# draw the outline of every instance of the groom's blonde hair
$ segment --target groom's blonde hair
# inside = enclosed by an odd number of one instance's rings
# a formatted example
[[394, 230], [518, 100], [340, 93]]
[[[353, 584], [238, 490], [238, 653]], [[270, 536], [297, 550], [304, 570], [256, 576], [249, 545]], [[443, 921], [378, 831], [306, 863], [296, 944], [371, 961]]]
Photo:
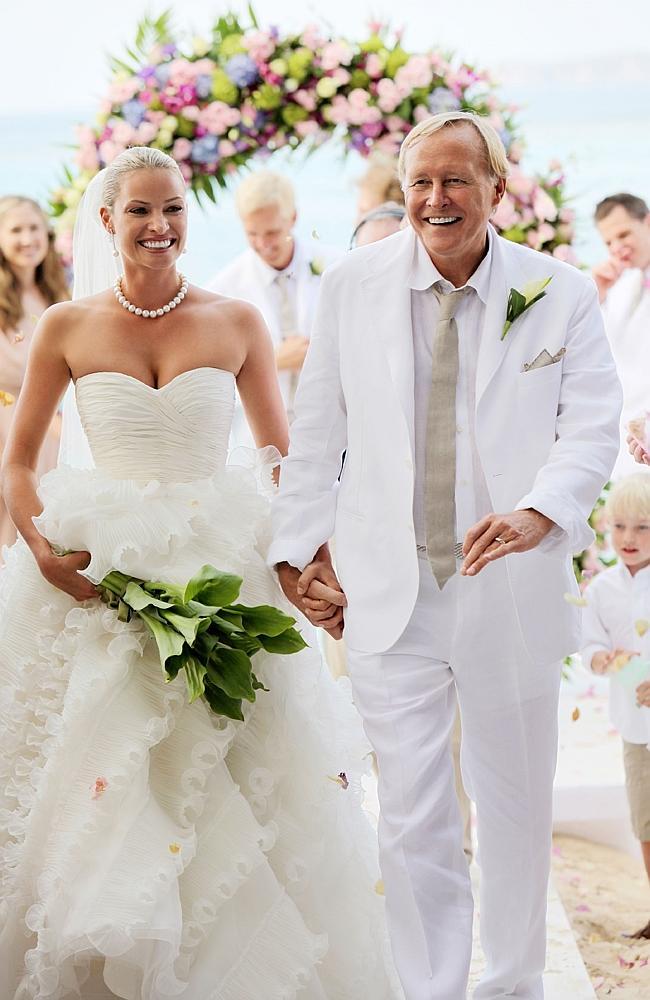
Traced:
[[507, 179], [509, 168], [505, 147], [496, 129], [483, 117], [473, 112], [463, 111], [442, 112], [425, 119], [408, 133], [401, 146], [398, 163], [398, 171], [400, 182], [404, 185], [406, 171], [405, 166], [406, 155], [409, 149], [419, 141], [432, 135], [443, 128], [456, 127], [460, 124], [470, 124], [478, 133], [485, 148], [489, 171], [495, 179]]

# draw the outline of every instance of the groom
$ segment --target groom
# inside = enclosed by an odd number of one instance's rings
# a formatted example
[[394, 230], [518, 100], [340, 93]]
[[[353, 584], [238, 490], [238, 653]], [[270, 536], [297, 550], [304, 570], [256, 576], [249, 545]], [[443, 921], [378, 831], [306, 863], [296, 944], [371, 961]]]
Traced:
[[[560, 660], [579, 646], [579, 610], [564, 597], [577, 593], [570, 555], [588, 546], [593, 536], [586, 520], [617, 456], [620, 390], [603, 330], [594, 284], [576, 269], [497, 236], [488, 221], [503, 195], [508, 164], [499, 136], [485, 120], [460, 111], [432, 116], [407, 135], [399, 158], [410, 229], [350, 254], [323, 276], [319, 311], [299, 390], [288, 458], [283, 461], [270, 555], [286, 595], [314, 621], [338, 636], [343, 618], [353, 695], [378, 758], [381, 861], [392, 946], [407, 1000], [463, 1000], [471, 953], [473, 904], [449, 749], [456, 690], [463, 724], [463, 773], [477, 810], [481, 876], [481, 927], [487, 968], [474, 997], [541, 999], [551, 830], [551, 794], [556, 755]], [[523, 309], [527, 284], [549, 280], [544, 295]], [[324, 544], [336, 536], [336, 576]], [[515, 307], [503, 337], [510, 290]]]

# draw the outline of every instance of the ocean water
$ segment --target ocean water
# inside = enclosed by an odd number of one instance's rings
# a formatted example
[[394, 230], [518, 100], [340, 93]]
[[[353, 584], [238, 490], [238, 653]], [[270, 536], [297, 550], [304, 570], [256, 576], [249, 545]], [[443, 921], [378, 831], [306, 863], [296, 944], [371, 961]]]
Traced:
[[[541, 84], [500, 88], [504, 98], [520, 106], [519, 118], [527, 150], [522, 166], [529, 171], [543, 170], [553, 158], [565, 164], [568, 193], [577, 212], [577, 249], [582, 262], [591, 265], [603, 256], [603, 249], [591, 219], [596, 201], [616, 191], [627, 190], [650, 199], [650, 82], [620, 84], [608, 77], [599, 84], [571, 87], [550, 77]], [[355, 181], [364, 171], [364, 161], [355, 153], [346, 157], [335, 139], [310, 156], [280, 151], [264, 163], [289, 175], [295, 183], [299, 208], [298, 231], [306, 235], [315, 230], [322, 241], [346, 248], [354, 223], [356, 198]], [[74, 109], [55, 113], [0, 117], [0, 193], [23, 193], [45, 202], [48, 191], [59, 182], [63, 163], [71, 163], [75, 124], [92, 121], [92, 111]], [[189, 252], [182, 262], [184, 270], [194, 282], [205, 282], [245, 246], [230, 192], [221, 193], [218, 206], [190, 204]]]

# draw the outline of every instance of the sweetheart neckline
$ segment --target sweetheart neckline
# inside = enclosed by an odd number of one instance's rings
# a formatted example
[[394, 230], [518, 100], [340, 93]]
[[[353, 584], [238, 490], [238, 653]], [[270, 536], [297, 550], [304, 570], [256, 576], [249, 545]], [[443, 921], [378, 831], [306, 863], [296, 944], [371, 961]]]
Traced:
[[183, 377], [192, 374], [196, 372], [207, 371], [222, 373], [229, 375], [236, 381], [236, 375], [229, 370], [220, 368], [213, 366], [200, 366], [179, 373], [168, 382], [161, 386], [152, 386], [140, 379], [127, 373], [115, 371], [105, 370], [88, 373], [77, 378], [74, 384], [75, 388], [79, 383], [93, 377], [110, 375], [122, 377], [134, 382], [155, 393], [159, 393], [163, 391]]

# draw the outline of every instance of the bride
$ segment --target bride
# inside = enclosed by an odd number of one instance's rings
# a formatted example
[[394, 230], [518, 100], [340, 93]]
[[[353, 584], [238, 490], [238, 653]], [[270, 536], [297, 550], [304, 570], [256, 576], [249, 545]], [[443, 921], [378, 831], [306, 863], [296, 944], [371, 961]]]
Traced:
[[[360, 783], [366, 749], [354, 711], [312, 651], [254, 661], [265, 687], [241, 724], [211, 715], [202, 700], [188, 705], [182, 681], [164, 684], [155, 645], [136, 622], [125, 623], [97, 599], [96, 586], [112, 568], [143, 578], [184, 582], [206, 562], [243, 577], [242, 603], [286, 605], [264, 562], [275, 451], [258, 452], [257, 468], [225, 463], [236, 384], [257, 443], [286, 453], [287, 430], [270, 341], [254, 308], [189, 285], [175, 267], [186, 241], [185, 185], [176, 163], [158, 150], [134, 147], [94, 179], [82, 203], [75, 244], [77, 283], [97, 293], [48, 308], [38, 327], [3, 467], [5, 500], [21, 537], [10, 551], [0, 579], [0, 990], [3, 1000], [85, 998], [220, 1000], [386, 1000], [399, 996], [387, 951], [373, 836], [360, 806]], [[34, 470], [47, 428], [70, 378], [90, 453], [86, 469], [62, 464], [36, 486]], [[125, 274], [111, 290], [111, 251], [121, 256]]]

